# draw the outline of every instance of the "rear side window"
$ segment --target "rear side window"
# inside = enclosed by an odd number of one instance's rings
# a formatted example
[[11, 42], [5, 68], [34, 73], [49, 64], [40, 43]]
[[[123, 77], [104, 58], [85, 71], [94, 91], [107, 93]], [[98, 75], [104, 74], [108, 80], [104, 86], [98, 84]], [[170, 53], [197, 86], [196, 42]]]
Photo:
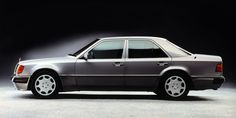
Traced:
[[129, 40], [128, 47], [128, 57], [131, 58], [153, 58], [168, 57], [161, 49], [161, 48], [157, 46], [157, 45], [150, 41], [142, 40]]
[[122, 58], [123, 49], [124, 45], [124, 40], [119, 40], [117, 41], [105, 41], [99, 44], [93, 49], [90, 52], [89, 50], [88, 57], [90, 59], [118, 59]]

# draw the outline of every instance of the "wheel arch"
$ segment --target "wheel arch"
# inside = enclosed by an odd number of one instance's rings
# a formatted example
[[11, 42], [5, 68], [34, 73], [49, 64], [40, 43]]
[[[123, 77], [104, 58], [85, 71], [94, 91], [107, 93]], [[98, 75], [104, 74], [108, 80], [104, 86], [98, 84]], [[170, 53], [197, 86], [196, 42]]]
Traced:
[[180, 66], [172, 66], [168, 67], [163, 70], [162, 71], [160, 74], [162, 76], [167, 73], [174, 71], [181, 71], [190, 76], [190, 74], [188, 70], [188, 68]]
[[177, 68], [168, 69], [168, 70], [162, 72], [161, 74], [161, 78], [158, 84], [159, 87], [159, 83], [160, 84], [162, 79], [166, 77], [167, 75], [176, 74], [176, 73], [181, 74], [187, 77], [188, 80], [190, 84], [190, 88], [194, 87], [193, 86], [193, 83], [190, 75], [188, 71], [187, 70], [187, 69], [181, 67], [177, 67]]
[[57, 79], [59, 83], [60, 87], [59, 91], [63, 91], [63, 88], [61, 79], [59, 75], [56, 70], [49, 68], [41, 68], [33, 72], [31, 76], [30, 75], [29, 83], [27, 89], [30, 90], [32, 89], [30, 88], [32, 83], [32, 79], [34, 78], [36, 74], [42, 71], [45, 71], [53, 73], [57, 76], [58, 79]]

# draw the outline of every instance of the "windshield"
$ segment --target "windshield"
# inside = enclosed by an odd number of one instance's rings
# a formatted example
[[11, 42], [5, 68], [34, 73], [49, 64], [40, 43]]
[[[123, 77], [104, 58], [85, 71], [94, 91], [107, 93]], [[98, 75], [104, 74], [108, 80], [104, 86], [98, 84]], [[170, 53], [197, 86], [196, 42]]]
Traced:
[[97, 39], [93, 41], [79, 50], [73, 54], [69, 54], [69, 55], [76, 56], [82, 52], [89, 47], [99, 40], [100, 39]]

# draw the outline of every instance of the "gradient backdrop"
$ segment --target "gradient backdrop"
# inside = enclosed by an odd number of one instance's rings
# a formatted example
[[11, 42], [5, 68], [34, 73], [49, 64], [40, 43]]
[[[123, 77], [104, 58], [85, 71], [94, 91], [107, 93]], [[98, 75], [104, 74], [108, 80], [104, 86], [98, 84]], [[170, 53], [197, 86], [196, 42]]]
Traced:
[[9, 79], [13, 72], [14, 67], [17, 62], [19, 57], [23, 59], [43, 58], [45, 57], [62, 56], [77, 50], [87, 43], [97, 38], [109, 36], [124, 36], [131, 35], [154, 36], [163, 37], [193, 53], [197, 53], [219, 55], [223, 58], [224, 64], [224, 73], [228, 83], [236, 83], [235, 67], [236, 67], [234, 56], [235, 56], [235, 22], [236, 10], [233, 3], [205, 1], [201, 2], [153, 2], [137, 2], [133, 1], [125, 2], [81, 2], [77, 3], [53, 2], [26, 2], [20, 1], [16, 2], [6, 1], [1, 1], [0, 6], [1, 19], [0, 28], [0, 73], [1, 79]]

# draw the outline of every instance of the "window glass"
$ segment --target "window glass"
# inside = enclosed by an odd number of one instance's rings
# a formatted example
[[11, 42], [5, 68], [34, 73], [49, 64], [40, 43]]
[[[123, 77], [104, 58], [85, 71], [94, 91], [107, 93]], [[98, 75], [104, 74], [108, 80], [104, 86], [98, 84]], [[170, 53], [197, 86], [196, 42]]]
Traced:
[[129, 47], [128, 52], [129, 50], [128, 55], [128, 57], [131, 58], [154, 58], [163, 57], [167, 57], [167, 55], [156, 45], [152, 42], [151, 41], [141, 40], [129, 40], [128, 47]]
[[90, 51], [89, 51], [88, 55], [88, 59], [117, 59], [122, 58], [123, 49], [124, 45], [124, 40], [119, 40], [117, 41], [105, 41], [99, 44], [93, 49]]
[[183, 49], [168, 41], [163, 41], [159, 43], [162, 43], [159, 45], [163, 45], [161, 46], [165, 47], [165, 49], [169, 54], [179, 57], [184, 56], [188, 56], [192, 54], [188, 52]]
[[92, 45], [98, 41], [100, 39], [97, 39], [93, 41], [82, 48], [73, 54], [71, 55], [76, 56], [79, 54]]

